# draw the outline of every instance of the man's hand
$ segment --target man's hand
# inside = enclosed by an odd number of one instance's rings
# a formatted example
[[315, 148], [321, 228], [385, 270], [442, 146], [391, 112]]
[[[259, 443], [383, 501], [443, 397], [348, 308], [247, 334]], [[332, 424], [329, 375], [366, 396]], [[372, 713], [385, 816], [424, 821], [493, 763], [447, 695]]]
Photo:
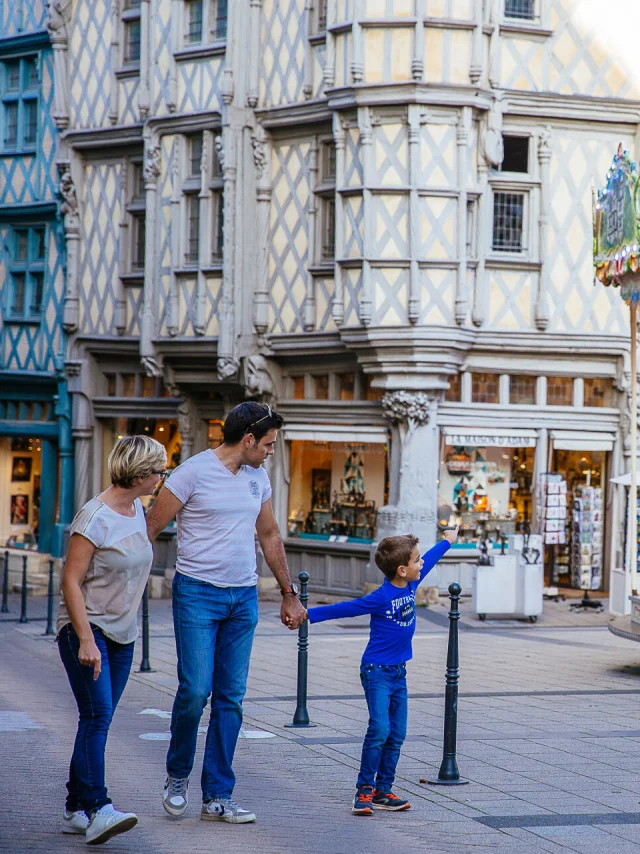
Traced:
[[286, 594], [283, 598], [281, 609], [281, 622], [291, 630], [296, 630], [307, 618], [307, 612], [302, 605], [297, 597], [291, 594]]
[[443, 535], [446, 540], [451, 544], [453, 544], [457, 541], [458, 537], [459, 526], [456, 526], [455, 529], [451, 529], [445, 530]]

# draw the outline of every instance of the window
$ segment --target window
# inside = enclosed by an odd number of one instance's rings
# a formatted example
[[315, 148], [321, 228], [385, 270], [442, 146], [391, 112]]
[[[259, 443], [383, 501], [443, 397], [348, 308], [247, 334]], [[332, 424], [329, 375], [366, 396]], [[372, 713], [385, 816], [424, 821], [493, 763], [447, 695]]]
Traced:
[[606, 378], [590, 378], [584, 380], [584, 405], [588, 407], [611, 407], [615, 406], [614, 399], [613, 384], [611, 380]]
[[115, 374], [105, 374], [105, 378], [107, 382], [107, 396], [112, 397], [116, 396], [116, 378]]
[[327, 0], [316, 0], [316, 13], [317, 17], [316, 24], [316, 30], [319, 32], [326, 30], [327, 20]]
[[127, 210], [130, 215], [131, 240], [130, 263], [130, 270], [134, 272], [144, 270], [145, 262], [146, 228], [146, 193], [144, 183], [143, 166], [141, 161], [134, 161], [131, 165], [131, 182], [130, 199]]
[[528, 173], [529, 148], [529, 137], [523, 137], [503, 135], [504, 157], [499, 171], [507, 172]]
[[223, 258], [224, 230], [224, 211], [223, 178], [219, 160], [214, 146], [213, 154], [212, 175], [210, 186], [212, 198], [212, 209], [211, 213], [212, 231], [212, 262], [216, 264], [221, 262]]
[[523, 252], [523, 244], [524, 200], [524, 193], [494, 192], [493, 240], [492, 246], [495, 251], [510, 251]]
[[329, 380], [328, 375], [319, 375], [314, 377], [315, 393], [315, 400], [329, 400]]
[[374, 401], [381, 400], [384, 395], [384, 390], [380, 388], [373, 387], [372, 382], [373, 384], [374, 377], [370, 376], [366, 376], [366, 400], [370, 401]]
[[185, 169], [186, 177], [183, 186], [186, 225], [185, 262], [186, 266], [197, 266], [200, 258], [200, 202], [203, 137], [202, 132], [186, 137], [186, 165]]
[[203, 138], [201, 132], [191, 137], [189, 141], [189, 177], [200, 177], [201, 165], [203, 145]]
[[186, 263], [189, 265], [197, 265], [199, 258], [199, 241], [200, 219], [200, 201], [197, 194], [192, 194], [187, 197], [187, 213], [188, 221], [187, 242]]
[[547, 377], [547, 405], [554, 406], [573, 406], [573, 379], [568, 377]]
[[42, 226], [19, 229], [9, 233], [9, 278], [11, 285], [9, 292], [9, 314], [13, 320], [39, 320], [43, 298], [46, 255], [46, 228]]
[[517, 404], [534, 405], [536, 402], [536, 377], [532, 376], [527, 376], [515, 375], [510, 377], [510, 403]]
[[339, 400], [354, 400], [355, 396], [355, 375], [351, 373], [344, 374], [339, 374], [337, 378], [338, 382]]
[[120, 375], [121, 385], [121, 394], [118, 396], [130, 398], [137, 396], [136, 389], [136, 374], [124, 374]]
[[504, 14], [506, 18], [512, 18], [530, 20], [534, 20], [534, 10], [535, 0], [505, 0]]
[[151, 398], [158, 396], [157, 393], [157, 378], [144, 375], [142, 378], [142, 397]]
[[472, 403], [480, 403], [497, 404], [499, 401], [499, 379], [498, 375], [486, 373], [472, 373]]
[[35, 148], [38, 132], [38, 114], [39, 110], [38, 99], [39, 89], [37, 56], [0, 63], [2, 102], [2, 140], [4, 149], [19, 150]]
[[449, 377], [449, 387], [445, 393], [445, 401], [450, 402], [461, 402], [461, 376], [458, 372], [456, 375]]
[[293, 400], [305, 400], [305, 376], [298, 376], [293, 378]]
[[320, 147], [320, 182], [315, 191], [319, 200], [319, 241], [318, 262], [324, 263], [333, 261], [335, 256], [335, 195], [336, 173], [336, 152], [334, 142], [323, 142]]
[[227, 22], [228, 0], [184, 0], [184, 42], [186, 46], [200, 44], [207, 44], [213, 41], [225, 39], [227, 34]]
[[122, 16], [124, 35], [124, 50], [123, 59], [125, 65], [138, 65], [140, 61], [141, 51], [141, 0], [125, 0]]

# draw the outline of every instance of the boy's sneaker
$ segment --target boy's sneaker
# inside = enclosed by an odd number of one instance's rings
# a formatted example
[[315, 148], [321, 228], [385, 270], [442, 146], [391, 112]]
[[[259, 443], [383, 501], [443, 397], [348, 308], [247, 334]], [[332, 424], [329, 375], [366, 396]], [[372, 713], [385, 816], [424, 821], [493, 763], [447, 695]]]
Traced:
[[370, 786], [362, 786], [357, 791], [353, 802], [352, 813], [358, 815], [373, 815], [373, 804], [372, 804], [374, 789]]
[[112, 804], [107, 804], [93, 814], [86, 831], [86, 843], [90, 845], [102, 844], [114, 836], [128, 831], [134, 827], [138, 821], [137, 816], [132, 813], [126, 813], [115, 810]]
[[85, 834], [89, 823], [89, 821], [84, 811], [79, 811], [69, 812], [65, 808], [62, 821], [62, 832], [72, 834]]
[[256, 816], [248, 810], [242, 808], [229, 798], [221, 798], [216, 800], [214, 799], [204, 803], [201, 812], [201, 819], [211, 821], [224, 821], [230, 823], [247, 823], [256, 821]]
[[373, 808], [376, 809], [398, 811], [409, 809], [411, 805], [409, 801], [401, 799], [391, 792], [385, 792], [374, 790], [372, 800]]
[[166, 780], [163, 795], [163, 806], [166, 812], [175, 817], [180, 817], [186, 812], [188, 801], [188, 797], [187, 793], [189, 778], [181, 778], [173, 777], [169, 775]]

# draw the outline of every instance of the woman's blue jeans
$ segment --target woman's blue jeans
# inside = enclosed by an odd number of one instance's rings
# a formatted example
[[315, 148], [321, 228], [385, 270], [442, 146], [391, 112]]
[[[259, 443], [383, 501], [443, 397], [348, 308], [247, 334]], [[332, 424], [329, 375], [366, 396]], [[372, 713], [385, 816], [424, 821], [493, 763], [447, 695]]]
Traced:
[[395, 773], [402, 745], [406, 736], [408, 713], [408, 698], [406, 680], [406, 665], [384, 665], [362, 664], [360, 674], [369, 712], [369, 722], [363, 745], [360, 770], [357, 783], [358, 789], [362, 786], [371, 786], [382, 792], [391, 791], [395, 777]]
[[242, 702], [245, 694], [254, 633], [258, 620], [257, 587], [218, 587], [176, 572], [172, 587], [174, 627], [177, 653], [179, 686], [173, 705], [171, 724], [171, 738], [166, 765], [168, 774], [178, 778], [187, 778], [193, 769], [199, 723], [204, 708], [211, 694], [211, 710], [206, 739], [201, 782], [204, 801], [231, 797], [235, 783], [232, 762], [242, 722]]
[[101, 673], [98, 679], [94, 681], [94, 668], [80, 664], [78, 657], [80, 641], [71, 624], [66, 624], [58, 636], [59, 653], [78, 707], [79, 720], [67, 785], [66, 807], [68, 811], [85, 811], [87, 815], [111, 802], [105, 784], [105, 750], [109, 728], [114, 712], [128, 680], [134, 653], [134, 643], [120, 644], [106, 637], [98, 627], [91, 625], [96, 644], [102, 655]]

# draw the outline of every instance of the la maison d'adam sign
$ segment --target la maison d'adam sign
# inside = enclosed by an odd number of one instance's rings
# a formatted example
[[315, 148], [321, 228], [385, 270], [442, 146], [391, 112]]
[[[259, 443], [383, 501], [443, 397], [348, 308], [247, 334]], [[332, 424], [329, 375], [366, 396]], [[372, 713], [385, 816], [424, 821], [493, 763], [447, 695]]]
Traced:
[[535, 447], [536, 443], [536, 438], [531, 436], [524, 436], [515, 434], [507, 435], [498, 435], [494, 433], [453, 433], [444, 435], [447, 444], [455, 446], [468, 446], [481, 447], [486, 446], [509, 447]]

